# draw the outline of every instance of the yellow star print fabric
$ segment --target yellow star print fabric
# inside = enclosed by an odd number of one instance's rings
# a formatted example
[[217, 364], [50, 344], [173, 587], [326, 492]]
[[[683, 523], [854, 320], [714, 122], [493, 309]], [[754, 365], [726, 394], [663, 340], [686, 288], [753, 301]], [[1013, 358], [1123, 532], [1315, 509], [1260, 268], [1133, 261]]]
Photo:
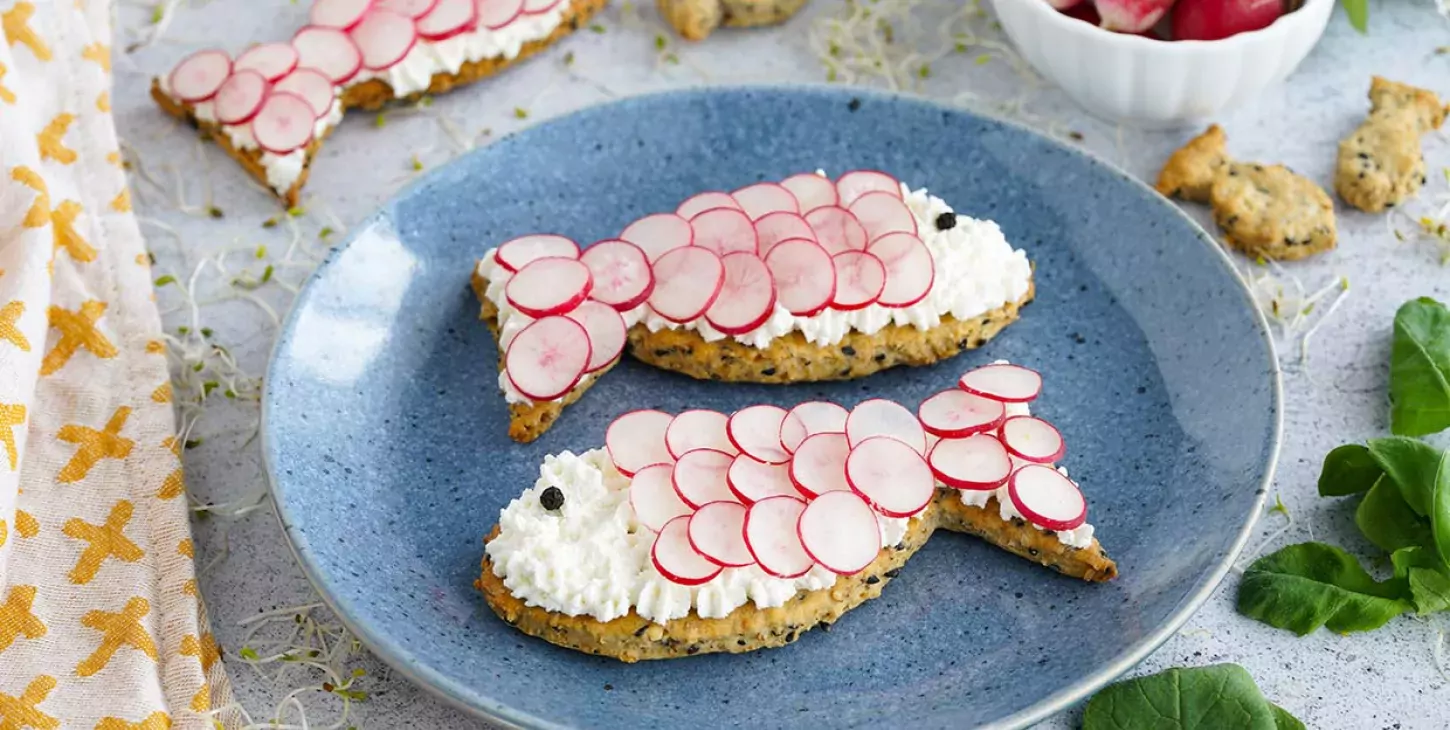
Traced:
[[0, 0], [0, 730], [167, 730], [171, 728], [230, 728], [238, 725], [222, 660], [198, 594], [168, 373], [144, 246], [131, 208], [109, 103], [111, 58], [108, 2], [88, 0]]

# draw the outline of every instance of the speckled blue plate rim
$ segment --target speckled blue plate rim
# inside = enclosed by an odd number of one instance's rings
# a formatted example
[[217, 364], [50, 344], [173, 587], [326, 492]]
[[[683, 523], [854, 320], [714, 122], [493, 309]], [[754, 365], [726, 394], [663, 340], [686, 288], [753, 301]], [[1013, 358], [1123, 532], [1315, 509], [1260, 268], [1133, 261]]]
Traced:
[[[1224, 273], [1234, 282], [1266, 347], [1270, 360], [1273, 420], [1272, 439], [1252, 512], [1219, 564], [1187, 595], [1181, 607], [1158, 628], [1100, 669], [1017, 713], [984, 728], [1022, 729], [1065, 711], [1131, 669], [1173, 636], [1215, 591], [1242, 552], [1257, 523], [1272, 484], [1281, 451], [1284, 419], [1282, 372], [1270, 327], [1227, 252], [1192, 218], [1137, 178], [1090, 151], [1068, 145], [1024, 124], [997, 115], [959, 108], [904, 94], [862, 88], [817, 84], [750, 84], [663, 91], [632, 96], [575, 111], [505, 135], [502, 140], [561, 123], [580, 113], [601, 113], [644, 100], [671, 96], [690, 97], [737, 91], [767, 91], [837, 97], [842, 101], [868, 99], [887, 104], [924, 106], [946, 113], [981, 118], [1038, 138], [1124, 180], [1148, 199], [1165, 207], [1196, 231], [1197, 244], [1211, 248]], [[289, 341], [300, 308], [294, 306], [284, 319], [272, 349], [261, 407], [261, 450], [273, 507], [294, 558], [324, 603], [370, 651], [411, 682], [457, 708], [510, 728], [562, 728], [567, 727], [515, 709], [418, 663], [413, 653], [354, 619], [352, 603], [329, 592], [325, 576], [310, 551], [306, 536], [293, 528], [293, 520], [280, 496], [269, 424], [274, 379], [269, 376], [281, 350]], [[324, 276], [335, 258], [351, 245], [356, 235], [384, 217], [390, 205], [468, 157], [465, 153], [400, 187], [377, 212], [358, 222], [309, 277], [296, 298], [300, 302], [313, 283]]]

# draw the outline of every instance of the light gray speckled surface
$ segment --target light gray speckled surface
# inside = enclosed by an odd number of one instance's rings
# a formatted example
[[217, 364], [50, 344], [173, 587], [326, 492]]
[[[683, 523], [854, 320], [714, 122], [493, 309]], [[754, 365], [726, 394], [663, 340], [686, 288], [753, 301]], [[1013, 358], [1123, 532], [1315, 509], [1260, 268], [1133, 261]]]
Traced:
[[[704, 44], [677, 48], [680, 65], [658, 64], [653, 40], [664, 28], [651, 12], [610, 8], [601, 21], [607, 33], [582, 32], [551, 52], [501, 78], [442, 98], [422, 112], [394, 112], [379, 129], [372, 115], [358, 113], [327, 143], [313, 171], [302, 229], [314, 236], [324, 209], [344, 223], [360, 220], [413, 174], [412, 157], [429, 166], [456, 152], [435, 117], [445, 116], [470, 137], [486, 127], [495, 135], [614, 96], [707, 82], [819, 81], [823, 74], [803, 39], [813, 20], [837, 6], [817, 0], [803, 15], [779, 30], [721, 33]], [[1450, 273], [1429, 244], [1396, 243], [1381, 217], [1340, 211], [1341, 249], [1290, 269], [1310, 287], [1349, 274], [1353, 293], [1316, 337], [1308, 369], [1297, 364], [1297, 349], [1285, 347], [1286, 435], [1276, 490], [1294, 517], [1293, 526], [1277, 542], [1321, 538], [1367, 553], [1345, 506], [1313, 495], [1321, 455], [1339, 443], [1380, 435], [1386, 428], [1384, 397], [1391, 318], [1396, 307], [1411, 295], [1450, 297]], [[301, 22], [307, 3], [216, 0], [196, 8], [183, 7], [163, 41], [124, 57], [119, 51], [149, 17], [149, 8], [123, 7], [117, 43], [115, 108], [121, 134], [162, 186], [175, 188], [171, 165], [186, 173], [188, 202], [197, 203], [209, 179], [222, 220], [185, 214], [149, 183], [137, 182], [138, 214], [178, 232], [185, 246], [159, 225], [146, 224], [158, 271], [185, 278], [203, 257], [229, 246], [287, 248], [286, 227], [260, 227], [278, 208], [214, 147], [193, 145], [192, 136], [158, 112], [145, 95], [151, 77], [195, 47], [214, 44], [236, 50], [250, 40], [286, 38]], [[1324, 631], [1303, 639], [1242, 619], [1232, 609], [1236, 580], [1232, 577], [1186, 628], [1136, 671], [1149, 672], [1176, 665], [1231, 661], [1247, 666], [1267, 695], [1317, 728], [1444, 728], [1448, 683], [1436, 669], [1431, 650], [1439, 624], [1404, 617], [1374, 634], [1342, 637]], [[1450, 42], [1450, 28], [1427, 0], [1371, 2], [1372, 32], [1361, 38], [1337, 14], [1326, 37], [1290, 81], [1246, 108], [1220, 116], [1236, 157], [1282, 162], [1328, 186], [1337, 139], [1360, 121], [1372, 72], [1450, 93], [1450, 57], [1434, 51]], [[231, 657], [240, 649], [241, 620], [258, 612], [312, 601], [311, 590], [294, 564], [268, 505], [236, 521], [212, 519], [196, 523], [201, 565], [231, 550], [201, 578], [216, 635]], [[252, 434], [256, 409], [222, 403], [196, 427], [204, 443], [186, 453], [189, 485], [201, 499], [221, 502], [256, 494], [264, 477]], [[1165, 156], [1187, 132], [1138, 134], [1087, 118], [1055, 91], [1034, 96], [1032, 114], [1084, 135], [1084, 146], [1149, 180]], [[476, 723], [363, 658], [369, 700], [357, 707], [353, 721], [361, 727], [476, 727]], [[269, 318], [249, 302], [230, 301], [206, 306], [206, 323], [254, 374], [264, 367], [273, 334]], [[944, 99], [966, 88], [989, 100], [1013, 96], [1019, 78], [1000, 60], [978, 66], [973, 52], [934, 63], [927, 93]], [[287, 690], [236, 662], [230, 667], [238, 698], [258, 720], [271, 717], [271, 707]], [[174, 290], [159, 294], [169, 329], [187, 323]], [[1432, 171], [1450, 164], [1450, 151], [1441, 136], [1425, 140]], [[203, 301], [226, 291], [225, 278], [212, 273], [199, 278]], [[274, 307], [286, 307], [287, 293], [271, 286], [259, 295]], [[1444, 195], [1445, 183], [1434, 174], [1427, 195]], [[1280, 518], [1272, 516], [1259, 535], [1277, 530]], [[1061, 718], [1047, 727], [1068, 727], [1073, 718]], [[575, 56], [572, 68], [562, 65], [566, 50]], [[312, 702], [323, 715], [335, 704]]]

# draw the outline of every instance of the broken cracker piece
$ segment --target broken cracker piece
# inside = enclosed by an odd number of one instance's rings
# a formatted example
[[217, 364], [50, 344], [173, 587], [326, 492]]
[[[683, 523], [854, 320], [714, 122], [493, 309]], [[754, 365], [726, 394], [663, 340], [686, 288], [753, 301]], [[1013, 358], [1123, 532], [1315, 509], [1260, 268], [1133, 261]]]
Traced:
[[702, 40], [718, 27], [758, 27], [780, 24], [792, 17], [804, 5], [806, 0], [657, 0], [658, 9], [667, 22], [684, 38], [694, 41]]
[[1369, 97], [1372, 105], [1367, 119], [1353, 132], [1340, 142], [1335, 177], [1335, 190], [1345, 202], [1367, 212], [1379, 212], [1400, 204], [1417, 193], [1426, 179], [1426, 167], [1420, 143], [1420, 135], [1438, 128], [1443, 123], [1447, 109], [1433, 92], [1375, 76], [1372, 81]]

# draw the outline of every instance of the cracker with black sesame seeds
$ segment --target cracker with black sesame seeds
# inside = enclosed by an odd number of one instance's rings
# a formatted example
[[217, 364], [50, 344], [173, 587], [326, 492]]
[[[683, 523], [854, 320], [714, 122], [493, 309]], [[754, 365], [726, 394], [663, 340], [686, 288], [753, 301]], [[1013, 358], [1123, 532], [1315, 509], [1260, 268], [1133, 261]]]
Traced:
[[1339, 144], [1335, 178], [1335, 190], [1345, 202], [1366, 212], [1379, 212], [1400, 204], [1417, 193], [1426, 180], [1426, 166], [1419, 138], [1425, 133], [1440, 128], [1448, 109], [1433, 92], [1374, 76], [1368, 96], [1371, 102], [1371, 109], [1366, 120]]
[[806, 0], [657, 0], [657, 6], [664, 19], [684, 38], [694, 41], [702, 40], [720, 26], [744, 28], [775, 25], [785, 22], [804, 6]]
[[1213, 182], [1228, 161], [1226, 150], [1226, 136], [1220, 127], [1214, 123], [1204, 132], [1173, 153], [1160, 172], [1155, 188], [1162, 195], [1197, 202], [1208, 202]]

